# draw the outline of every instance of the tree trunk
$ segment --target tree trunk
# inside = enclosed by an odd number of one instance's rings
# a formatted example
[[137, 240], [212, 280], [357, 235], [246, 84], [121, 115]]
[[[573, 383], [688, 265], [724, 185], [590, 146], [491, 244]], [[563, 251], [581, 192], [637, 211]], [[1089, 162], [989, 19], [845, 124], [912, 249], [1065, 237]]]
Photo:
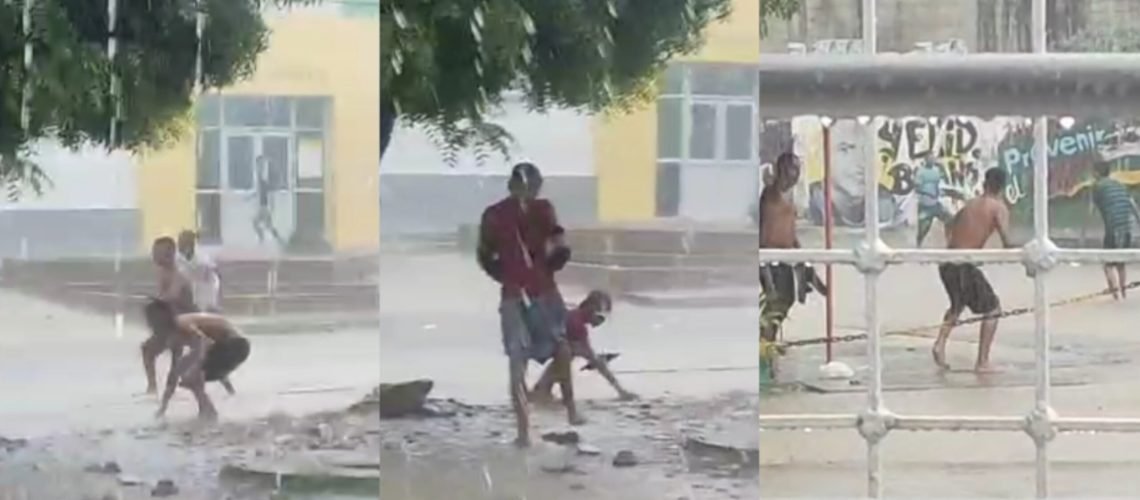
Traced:
[[397, 114], [394, 104], [388, 99], [382, 98], [380, 108], [380, 147], [381, 161], [390, 142], [391, 136], [394, 130], [396, 124]]

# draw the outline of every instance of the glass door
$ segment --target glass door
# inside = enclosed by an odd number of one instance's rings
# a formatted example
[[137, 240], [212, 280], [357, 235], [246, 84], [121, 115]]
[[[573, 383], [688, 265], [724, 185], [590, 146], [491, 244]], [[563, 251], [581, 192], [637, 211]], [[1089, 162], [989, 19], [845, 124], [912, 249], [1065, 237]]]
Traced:
[[226, 248], [253, 250], [264, 249], [282, 252], [292, 234], [295, 220], [294, 214], [291, 135], [254, 132], [230, 132], [225, 137], [225, 176], [221, 197], [222, 243]]

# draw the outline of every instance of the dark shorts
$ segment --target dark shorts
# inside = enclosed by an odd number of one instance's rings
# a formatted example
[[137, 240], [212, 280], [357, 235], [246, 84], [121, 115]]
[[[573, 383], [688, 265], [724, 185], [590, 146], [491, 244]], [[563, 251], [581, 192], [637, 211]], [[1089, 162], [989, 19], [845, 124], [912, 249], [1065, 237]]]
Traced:
[[215, 342], [206, 353], [202, 366], [204, 377], [207, 382], [218, 381], [226, 377], [247, 360], [250, 353], [250, 343], [246, 338], [238, 336], [232, 336], [221, 341]]
[[500, 314], [503, 350], [511, 360], [532, 360], [542, 363], [553, 357], [561, 341], [566, 338], [565, 325], [567, 310], [562, 298], [555, 292], [534, 298], [528, 304], [519, 298], [503, 298], [500, 304]]
[[1104, 235], [1103, 246], [1104, 249], [1126, 249], [1132, 247], [1132, 237], [1130, 228], [1126, 228], [1111, 230], [1106, 230]]
[[795, 269], [789, 264], [768, 264], [760, 266], [760, 276], [761, 288], [764, 293], [765, 299], [764, 305], [761, 311], [761, 317], [780, 323], [785, 320], [797, 297], [797, 286]]
[[975, 264], [961, 263], [944, 263], [939, 266], [940, 277], [951, 304], [951, 309], [958, 311], [968, 308], [975, 314], [983, 314], [992, 312], [1000, 308], [1000, 302], [988, 280], [979, 268]]

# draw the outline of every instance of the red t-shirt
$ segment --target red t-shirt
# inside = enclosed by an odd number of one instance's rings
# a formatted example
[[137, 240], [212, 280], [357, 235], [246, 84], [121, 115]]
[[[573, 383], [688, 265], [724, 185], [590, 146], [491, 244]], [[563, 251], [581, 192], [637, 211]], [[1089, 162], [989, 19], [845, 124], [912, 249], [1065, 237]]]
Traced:
[[[498, 256], [501, 267], [502, 293], [504, 297], [519, 297], [524, 289], [531, 298], [551, 292], [558, 292], [553, 277], [553, 272], [548, 269], [546, 261], [546, 245], [553, 235], [557, 222], [553, 206], [546, 199], [537, 199], [529, 202], [525, 213], [517, 200], [509, 197], [490, 206], [484, 211], [481, 222], [481, 238]], [[525, 245], [527, 253], [522, 252]], [[529, 253], [529, 266], [527, 257]]]
[[585, 312], [577, 308], [571, 310], [567, 312], [565, 327], [568, 340], [573, 342], [578, 341], [588, 341], [589, 331], [588, 317]]

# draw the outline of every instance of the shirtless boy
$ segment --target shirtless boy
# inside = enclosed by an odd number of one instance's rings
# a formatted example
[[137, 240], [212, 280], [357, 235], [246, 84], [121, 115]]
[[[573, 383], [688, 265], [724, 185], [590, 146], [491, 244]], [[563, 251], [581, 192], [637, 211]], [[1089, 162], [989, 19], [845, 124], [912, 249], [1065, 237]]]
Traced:
[[[963, 311], [968, 308], [975, 314], [985, 315], [980, 327], [980, 340], [975, 371], [981, 373], [993, 371], [989, 359], [1001, 309], [1000, 301], [985, 276], [977, 265], [968, 263], [944, 263], [939, 266], [939, 274], [950, 302], [932, 352], [934, 362], [942, 369], [950, 369], [945, 358], [945, 346], [952, 329]], [[983, 195], [973, 198], [956, 214], [947, 231], [949, 249], [971, 250], [984, 248], [989, 238], [996, 232], [1005, 248], [1013, 248], [1008, 232], [1009, 212], [1002, 195], [1008, 178], [1004, 169], [992, 168], [985, 173]]]
[[157, 393], [157, 385], [155, 365], [158, 356], [165, 350], [169, 350], [172, 360], [171, 365], [172, 371], [178, 359], [182, 347], [171, 344], [171, 339], [159, 324], [163, 309], [169, 309], [173, 315], [195, 311], [190, 284], [178, 270], [176, 264], [176, 245], [174, 239], [167, 237], [160, 237], [152, 243], [152, 259], [156, 267], [158, 292], [154, 300], [144, 308], [144, 315], [151, 330], [151, 336], [140, 345], [147, 382], [147, 394]]
[[[566, 318], [566, 333], [572, 356], [586, 360], [589, 366], [593, 366], [605, 378], [618, 394], [620, 400], [627, 401], [636, 399], [637, 395], [625, 389], [617, 380], [605, 360], [595, 352], [589, 338], [590, 328], [602, 325], [612, 308], [612, 300], [608, 293], [595, 289], [589, 293], [579, 306], [569, 311]], [[531, 392], [532, 399], [538, 402], [548, 402], [553, 400], [552, 390], [556, 377], [554, 363], [549, 363]]]
[[[796, 209], [792, 201], [783, 194], [798, 182], [801, 167], [799, 158], [792, 153], [784, 153], [777, 158], [772, 176], [766, 179], [759, 203], [760, 221], [760, 248], [783, 249], [800, 248], [796, 232]], [[784, 263], [768, 263], [760, 267], [760, 283], [766, 299], [760, 317], [773, 320], [761, 322], [761, 337], [768, 342], [775, 341], [779, 328], [797, 298], [796, 271], [792, 266]]]
[[177, 338], [176, 342], [188, 346], [189, 352], [180, 359], [173, 371], [167, 378], [167, 384], [156, 416], [163, 417], [176, 387], [181, 386], [191, 391], [198, 403], [200, 418], [211, 420], [216, 419], [217, 411], [205, 390], [205, 382], [222, 381], [248, 358], [250, 351], [250, 344], [229, 321], [220, 315], [194, 312], [172, 316], [174, 331], [171, 335]]

